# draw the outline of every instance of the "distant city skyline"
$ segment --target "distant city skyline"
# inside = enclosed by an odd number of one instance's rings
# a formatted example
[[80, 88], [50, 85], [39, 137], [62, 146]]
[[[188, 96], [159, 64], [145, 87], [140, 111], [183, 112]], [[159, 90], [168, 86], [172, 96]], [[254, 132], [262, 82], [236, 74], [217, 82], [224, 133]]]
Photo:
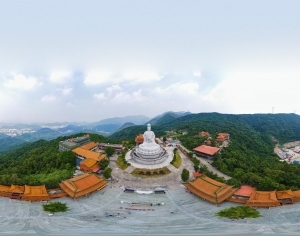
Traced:
[[58, 1], [39, 1], [35, 0], [15, 1], [0, 1], [0, 122], [24, 123], [45, 122], [91, 122], [113, 117], [121, 117], [129, 115], [142, 115], [153, 117], [167, 111], [213, 112], [237, 114], [254, 113], [292, 113], [300, 111], [298, 100], [300, 75], [300, 30], [299, 1], [217, 0], [208, 1], [200, 0], [156, 0], [148, 1], [132, 0], [127, 1], [119, 0], [103, 1], [99, 0], [75, 1], [68, 0]]

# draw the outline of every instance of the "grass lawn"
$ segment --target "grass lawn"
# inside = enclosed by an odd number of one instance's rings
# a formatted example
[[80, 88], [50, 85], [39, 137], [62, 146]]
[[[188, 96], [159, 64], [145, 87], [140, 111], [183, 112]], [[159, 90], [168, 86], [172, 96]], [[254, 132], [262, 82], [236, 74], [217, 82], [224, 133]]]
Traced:
[[182, 161], [182, 159], [179, 153], [177, 152], [179, 151], [176, 151], [175, 158], [175, 160], [172, 165], [176, 168], [178, 169], [181, 165]]
[[172, 172], [167, 168], [165, 167], [157, 169], [149, 170], [151, 169], [142, 169], [136, 168], [131, 174], [135, 176], [142, 177], [157, 177], [166, 175]]
[[255, 209], [251, 208], [253, 207], [245, 206], [238, 206], [236, 207], [232, 207], [225, 209], [222, 210], [216, 213], [217, 216], [222, 217], [233, 219], [239, 219], [250, 218], [254, 218], [261, 217], [260, 212]]
[[130, 164], [126, 162], [124, 162], [124, 158], [121, 156], [119, 156], [117, 160], [117, 165], [123, 170], [127, 168], [129, 165], [130, 167]]

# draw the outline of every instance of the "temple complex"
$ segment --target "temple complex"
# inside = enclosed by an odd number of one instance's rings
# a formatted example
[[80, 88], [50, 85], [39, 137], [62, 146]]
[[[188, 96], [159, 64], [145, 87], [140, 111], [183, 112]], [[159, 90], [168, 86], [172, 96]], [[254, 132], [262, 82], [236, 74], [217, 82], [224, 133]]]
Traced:
[[164, 162], [168, 156], [168, 155], [165, 149], [155, 142], [155, 135], [153, 131], [151, 131], [151, 126], [149, 123], [147, 126], [147, 131], [144, 132], [143, 139], [143, 143], [138, 146], [132, 150], [131, 155], [132, 159], [139, 163], [149, 165], [158, 164]]

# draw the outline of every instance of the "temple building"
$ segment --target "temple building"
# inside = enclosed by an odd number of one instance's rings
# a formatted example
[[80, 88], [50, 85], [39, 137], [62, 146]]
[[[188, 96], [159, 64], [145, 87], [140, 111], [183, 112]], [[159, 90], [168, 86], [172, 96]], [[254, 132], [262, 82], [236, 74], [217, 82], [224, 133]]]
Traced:
[[71, 198], [76, 198], [90, 193], [94, 191], [99, 190], [105, 187], [107, 182], [106, 180], [97, 176], [93, 174], [86, 173], [86, 174], [66, 180], [61, 183], [60, 184], [61, 189], [67, 193]]
[[195, 154], [199, 156], [204, 157], [208, 159], [212, 159], [214, 155], [220, 151], [220, 148], [214, 147], [204, 145], [200, 145], [202, 146], [199, 146], [193, 149]]
[[196, 195], [201, 198], [216, 204], [219, 204], [232, 196], [232, 194], [237, 190], [231, 186], [225, 184], [212, 179], [206, 176], [200, 176], [193, 181], [188, 183], [184, 184], [187, 189], [192, 193]]
[[291, 189], [288, 190], [276, 191], [276, 196], [279, 201], [281, 205], [289, 204], [293, 204], [295, 195]]
[[79, 137], [68, 139], [59, 143], [59, 151], [68, 151], [80, 146], [81, 146], [90, 142], [90, 138], [88, 134], [80, 137]]
[[230, 139], [230, 134], [228, 133], [218, 133], [218, 135], [216, 139], [216, 142], [220, 142], [229, 141]]
[[228, 201], [238, 203], [246, 204], [246, 203], [249, 199], [251, 195], [255, 190], [254, 188], [248, 185], [244, 185], [239, 188], [239, 189], [235, 191], [231, 198], [228, 199]]
[[121, 152], [123, 149], [123, 145], [119, 144], [102, 143], [101, 143], [99, 145], [98, 143], [98, 148], [101, 150], [105, 150], [106, 147], [110, 147], [114, 148], [116, 152]]
[[247, 206], [260, 207], [273, 207], [280, 206], [280, 202], [278, 200], [276, 195], [276, 191], [253, 191], [249, 199], [246, 203]]
[[45, 185], [37, 186], [31, 186], [25, 185], [25, 187], [23, 195], [21, 199], [21, 200], [30, 201], [41, 201], [50, 200], [50, 197], [46, 189]]
[[76, 164], [77, 168], [80, 168], [80, 163], [85, 160], [87, 159], [91, 159], [95, 161], [93, 162], [98, 162], [103, 159], [106, 158], [106, 154], [101, 153], [82, 148], [83, 147], [79, 147], [72, 150], [76, 155]]
[[209, 132], [202, 131], [200, 132], [199, 132], [198, 136], [203, 137], [210, 137], [210, 136]]
[[149, 123], [147, 126], [147, 131], [144, 132], [143, 139], [143, 143], [133, 149], [131, 153], [131, 157], [137, 162], [143, 164], [149, 165], [158, 164], [163, 162], [167, 159], [168, 155], [168, 154], [165, 149], [160, 146], [160, 145], [156, 143], [155, 139], [155, 135], [153, 131], [151, 131], [151, 126]]
[[143, 143], [144, 141], [144, 139], [143, 134], [140, 134], [136, 136], [135, 141], [136, 145], [139, 145]]

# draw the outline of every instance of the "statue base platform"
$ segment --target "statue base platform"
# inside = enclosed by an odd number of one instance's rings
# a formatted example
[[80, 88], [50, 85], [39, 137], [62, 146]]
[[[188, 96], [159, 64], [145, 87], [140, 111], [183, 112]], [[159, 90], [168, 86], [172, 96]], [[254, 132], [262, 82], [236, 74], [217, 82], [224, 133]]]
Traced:
[[173, 148], [169, 147], [167, 148], [165, 148], [165, 154], [163, 157], [163, 158], [157, 160], [149, 158], [150, 159], [142, 158], [144, 159], [139, 158], [139, 160], [134, 154], [133, 156], [132, 151], [127, 152], [126, 156], [125, 157], [126, 161], [130, 163], [131, 165], [132, 166], [136, 168], [147, 169], [156, 169], [165, 167], [169, 165], [173, 158]]

